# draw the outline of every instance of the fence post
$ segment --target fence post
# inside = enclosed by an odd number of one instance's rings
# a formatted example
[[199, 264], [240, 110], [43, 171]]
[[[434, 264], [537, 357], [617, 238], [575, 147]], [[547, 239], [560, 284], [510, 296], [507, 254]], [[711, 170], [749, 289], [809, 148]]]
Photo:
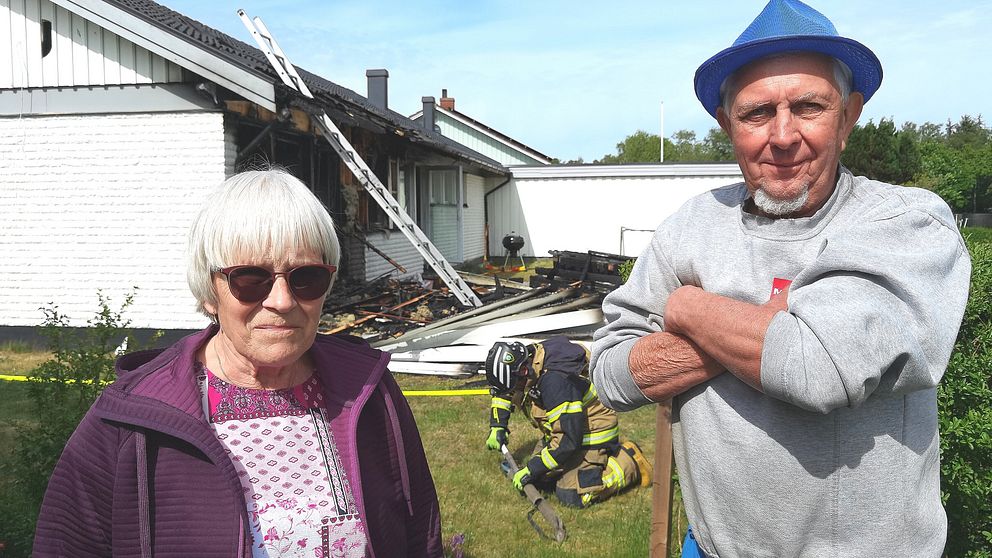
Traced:
[[668, 558], [670, 545], [671, 516], [673, 492], [672, 469], [673, 455], [672, 448], [671, 421], [672, 401], [668, 400], [658, 405], [656, 417], [655, 455], [654, 476], [652, 482], [652, 511], [650, 545], [650, 558]]

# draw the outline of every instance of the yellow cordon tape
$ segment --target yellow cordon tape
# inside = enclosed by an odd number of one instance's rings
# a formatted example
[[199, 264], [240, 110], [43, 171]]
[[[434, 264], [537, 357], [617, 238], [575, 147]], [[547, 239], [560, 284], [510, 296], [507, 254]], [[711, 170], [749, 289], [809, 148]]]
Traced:
[[402, 392], [406, 396], [460, 396], [483, 395], [489, 395], [490, 391], [487, 389], [466, 389], [464, 390], [434, 390], [430, 391], [406, 390]]
[[[490, 395], [489, 389], [466, 389], [464, 390], [405, 390], [401, 393], [408, 397], [413, 396], [432, 396], [437, 397], [460, 396]], [[5, 375], [0, 375], [0, 380], [7, 381], [29, 381], [29, 378], [25, 376]]]

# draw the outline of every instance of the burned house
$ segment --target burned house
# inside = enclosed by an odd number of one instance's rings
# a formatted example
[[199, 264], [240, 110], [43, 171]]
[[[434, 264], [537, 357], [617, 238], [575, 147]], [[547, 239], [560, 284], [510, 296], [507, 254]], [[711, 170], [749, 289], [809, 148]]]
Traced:
[[96, 310], [97, 290], [118, 302], [135, 287], [139, 289], [127, 316], [139, 328], [186, 329], [203, 326], [185, 282], [185, 232], [206, 190], [239, 170], [267, 165], [282, 166], [309, 184], [337, 221], [342, 248], [342, 281], [360, 283], [386, 274], [413, 275], [424, 270], [424, 261], [314, 128], [311, 113], [325, 111], [400, 204], [449, 261], [455, 263], [480, 257], [484, 254], [484, 194], [510, 176], [504, 165], [437, 133], [429, 115], [417, 123], [388, 108], [388, 71], [377, 69], [367, 71], [368, 90], [364, 96], [300, 68], [313, 96], [310, 100], [284, 86], [262, 53], [256, 48], [149, 0], [13, 0], [0, 4], [0, 58], [15, 63], [0, 65], [0, 252], [0, 327], [35, 326], [43, 319], [39, 307], [54, 302], [80, 325]]

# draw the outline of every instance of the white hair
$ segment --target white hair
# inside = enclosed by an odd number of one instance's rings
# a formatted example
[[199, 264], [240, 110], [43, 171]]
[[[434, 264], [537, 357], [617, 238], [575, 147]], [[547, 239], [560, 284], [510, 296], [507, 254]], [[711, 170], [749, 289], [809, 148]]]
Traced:
[[213, 287], [212, 273], [221, 268], [292, 250], [313, 252], [320, 255], [325, 264], [338, 265], [340, 249], [333, 222], [325, 207], [301, 181], [284, 170], [275, 169], [263, 171], [246, 171], [230, 177], [211, 191], [193, 222], [189, 232], [187, 282], [197, 302], [197, 310], [209, 317], [214, 318], [205, 308], [205, 303], [217, 304], [217, 297]]
[[[757, 60], [734, 71], [723, 81], [720, 87], [721, 106], [729, 116], [732, 99], [736, 95], [734, 79], [745, 67], [759, 61], [763, 61], [795, 55], [798, 52], [787, 52], [774, 54]], [[842, 105], [846, 105], [852, 90], [853, 74], [847, 64], [836, 58], [822, 55], [830, 59], [833, 66], [833, 75], [835, 84], [840, 92]]]

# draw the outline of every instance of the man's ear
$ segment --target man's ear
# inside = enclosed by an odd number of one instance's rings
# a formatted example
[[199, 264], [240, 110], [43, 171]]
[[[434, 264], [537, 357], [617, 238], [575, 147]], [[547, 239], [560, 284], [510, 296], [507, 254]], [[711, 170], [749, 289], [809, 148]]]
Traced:
[[864, 96], [859, 92], [852, 92], [849, 96], [847, 103], [844, 108], [844, 120], [842, 124], [841, 152], [845, 149], [847, 140], [858, 120], [862, 112], [864, 104]]

